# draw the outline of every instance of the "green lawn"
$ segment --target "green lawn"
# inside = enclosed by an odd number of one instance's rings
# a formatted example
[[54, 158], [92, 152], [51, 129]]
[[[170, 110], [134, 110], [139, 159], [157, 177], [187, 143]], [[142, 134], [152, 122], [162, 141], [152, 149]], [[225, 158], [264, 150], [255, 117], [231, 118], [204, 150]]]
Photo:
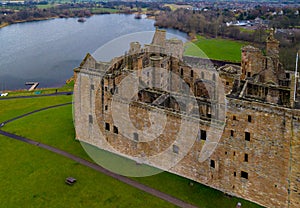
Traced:
[[[198, 35], [197, 40], [193, 42], [193, 44], [190, 43], [186, 45], [185, 50], [185, 55], [194, 56], [205, 58], [208, 58], [216, 60], [223, 60], [235, 62], [240, 62], [241, 58], [241, 47], [245, 45], [246, 43], [238, 41], [231, 40], [218, 38], [207, 38]], [[198, 50], [199, 47], [202, 51]], [[196, 47], [194, 46], [198, 46], [198, 48]]]
[[[5, 125], [2, 129], [9, 132], [32, 139], [36, 141], [42, 142], [66, 151], [85, 159], [92, 161], [86, 153], [85, 149], [96, 157], [92, 159], [96, 159], [98, 163], [111, 170], [118, 170], [131, 175], [137, 171], [144, 171], [145, 173], [156, 173], [161, 171], [151, 167], [139, 165], [137, 166], [135, 162], [116, 155], [112, 156], [112, 154], [94, 147], [88, 144], [84, 144], [85, 151], [82, 147], [81, 144], [78, 140], [75, 140], [75, 131], [72, 118], [72, 105], [68, 105], [62, 107], [50, 109], [33, 114]], [[119, 164], [122, 164], [121, 170]]]
[[[44, 207], [76, 208], [85, 207], [105, 208], [118, 207], [122, 208], [135, 207], [146, 207], [150, 208], [157, 207], [174, 207], [173, 205], [139, 190], [75, 162], [56, 154], [40, 148], [4, 137], [0, 135], [0, 179], [0, 203], [1, 207], [14, 208], [25, 207], [46, 208]], [[73, 186], [69, 186], [64, 183], [65, 178], [69, 176], [75, 177], [77, 181]]]
[[[150, 177], [136, 178], [134, 179], [144, 184], [152, 187], [166, 193], [196, 205], [202, 208], [234, 208], [238, 202], [242, 202], [242, 207], [249, 208], [263, 208], [258, 205], [253, 203], [239, 198], [233, 197], [228, 196], [221, 192], [198, 183], [192, 181], [186, 178], [166, 172], [161, 173]], [[194, 183], [191, 187], [190, 182]]]
[[117, 9], [105, 8], [100, 8], [94, 7], [96, 8], [92, 8], [91, 11], [94, 15], [95, 14], [101, 13], [99, 14], [107, 12], [112, 13], [116, 13], [119, 11]]
[[35, 6], [40, 9], [44, 9], [51, 8], [57, 6], [57, 4], [40, 4]]
[[21, 136], [27, 137], [36, 141], [42, 142], [47, 144], [69, 152], [85, 159], [89, 159], [85, 151], [83, 150], [79, 141], [75, 140], [75, 132], [72, 117], [72, 105], [68, 105], [66, 106], [60, 107], [47, 110], [27, 116], [21, 119], [12, 122], [5, 125], [2, 129], [9, 132], [14, 133]]
[[[40, 112], [7, 124], [3, 129], [4, 130], [18, 134], [59, 148], [86, 159], [88, 159], [88, 157], [82, 148], [79, 142], [75, 140], [75, 136], [72, 117], [72, 105], [61, 107]], [[150, 177], [134, 178], [140, 182], [179, 198], [187, 202], [194, 204], [204, 208], [229, 207], [235, 207], [237, 201], [241, 201], [244, 207], [256, 208], [261, 206], [233, 197], [231, 198], [224, 195], [223, 193], [197, 183], [192, 186], [189, 185], [190, 180], [165, 172]], [[106, 190], [109, 195], [113, 194], [119, 197], [109, 199], [112, 201], [122, 201], [123, 193], [126, 192], [124, 197], [127, 197], [128, 202], [133, 204], [127, 207], [146, 207], [144, 206], [155, 207], [153, 203], [158, 204], [156, 207], [164, 207], [168, 205], [157, 198], [152, 198], [152, 203], [146, 204], [141, 206], [134, 205], [140, 201], [135, 202], [136, 196], [117, 187], [122, 185], [120, 184], [112, 188], [111, 185], [102, 183], [102, 179], [103, 175], [99, 173], [100, 176], [95, 177], [92, 183], [85, 184], [87, 188], [94, 189], [97, 184]], [[47, 164], [48, 169], [52, 171], [60, 171], [59, 164], [67, 159], [49, 153], [45, 150], [41, 150], [36, 147], [31, 147], [27, 149], [32, 153], [31, 149], [36, 148], [36, 151], [47, 152], [42, 158], [46, 161], [51, 160], [51, 163]], [[41, 104], [48, 104], [53, 97], [48, 97], [44, 100], [38, 97], [32, 100], [28, 99], [15, 99], [9, 106], [11, 112], [15, 104], [17, 107], [20, 114], [26, 112], [26, 101], [30, 103], [35, 102]], [[70, 161], [69, 168], [72, 172], [59, 177], [62, 181], [66, 176], [71, 174], [77, 177], [85, 175], [90, 178], [89, 174], [92, 174], [93, 170], [84, 170], [88, 173], [77, 172], [77, 166], [83, 169], [87, 169], [78, 164], [74, 169], [74, 162]], [[35, 194], [41, 195], [47, 199], [53, 195], [43, 190]], [[16, 149], [14, 151], [19, 156], [27, 152], [25, 146], [22, 150]], [[7, 144], [2, 144], [1, 147], [10, 153], [5, 152], [5, 154], [13, 154], [9, 149], [10, 147], [6, 148]], [[6, 164], [14, 164], [14, 157], [6, 156], [8, 158]], [[143, 193], [135, 190], [140, 195], [139, 200], [147, 200], [148, 195], [144, 197]], [[39, 170], [44, 168], [43, 165], [38, 163], [32, 168]], [[105, 182], [110, 183], [116, 180], [106, 177]], [[100, 200], [98, 207], [105, 207], [104, 201]], [[64, 200], [65, 195], [58, 195], [58, 201]], [[51, 172], [51, 176], [45, 175], [42, 179], [56, 176]], [[103, 152], [102, 155], [108, 157], [110, 153]], [[36, 203], [41, 206], [45, 206], [44, 201], [40, 201], [41, 204]], [[14, 117], [18, 114], [10, 112], [10, 115]], [[25, 164], [31, 166], [30, 162], [19, 162]], [[25, 174], [23, 177], [30, 177], [30, 173]], [[95, 193], [91, 196], [91, 200], [95, 198]], [[71, 99], [71, 96], [60, 96], [65, 97]], [[111, 207], [117, 207], [116, 205], [110, 204]], [[33, 201], [28, 201], [29, 204], [34, 203]], [[8, 101], [0, 101], [0, 105], [4, 102]], [[20, 171], [25, 168], [19, 167]], [[31, 106], [31, 111], [35, 107]], [[21, 143], [16, 141], [12, 141], [15, 143]], [[22, 156], [22, 160], [27, 158]], [[5, 111], [1, 114], [6, 115]], [[66, 187], [63, 183], [61, 186]], [[62, 103], [66, 101], [62, 99]], [[127, 196], [127, 192], [131, 197]], [[41, 182], [46, 184], [46, 181]], [[33, 185], [38, 187], [38, 184]], [[30, 146], [23, 144], [27, 147]], [[82, 207], [86, 207], [84, 204]]]
[[57, 92], [66, 92], [73, 91], [74, 83], [74, 81], [69, 82], [71, 83], [66, 84], [62, 87], [58, 88], [50, 88], [40, 89], [38, 88], [33, 91], [20, 90], [12, 91], [6, 91], [9, 93], [8, 96], [8, 97], [15, 96], [29, 96], [41, 94], [53, 94]]
[[248, 29], [243, 27], [239, 27], [239, 29], [241, 32], [250, 33], [250, 34], [255, 32], [256, 31], [252, 29]]
[[0, 122], [2, 122], [15, 117], [32, 111], [38, 109], [53, 105], [70, 102], [72, 101], [72, 96], [70, 95], [59, 95], [61, 96], [40, 97], [34, 98], [14, 99], [0, 100]]

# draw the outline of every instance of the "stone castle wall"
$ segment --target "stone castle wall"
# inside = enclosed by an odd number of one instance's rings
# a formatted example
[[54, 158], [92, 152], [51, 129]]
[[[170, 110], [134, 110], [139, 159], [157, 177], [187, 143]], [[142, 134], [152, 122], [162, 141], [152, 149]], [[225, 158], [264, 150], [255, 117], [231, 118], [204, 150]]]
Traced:
[[[298, 190], [300, 174], [299, 161], [299, 125], [300, 113], [286, 108], [282, 108], [260, 103], [228, 98], [228, 103], [226, 125], [221, 138], [213, 154], [203, 162], [199, 162], [199, 155], [203, 146], [207, 140], [197, 138], [190, 151], [178, 164], [169, 171], [204, 184], [230, 194], [247, 199], [268, 207], [298, 207], [300, 202]], [[114, 124], [111, 114], [111, 109], [102, 105], [101, 94], [101, 81], [96, 74], [86, 71], [90, 76], [80, 72], [75, 87], [75, 103], [80, 104], [75, 106], [76, 121], [75, 121], [77, 138], [106, 150], [132, 156], [139, 154], [151, 155], [158, 151], [164, 151], [173, 143], [176, 132], [182, 118], [174, 113], [167, 114], [168, 121], [166, 131], [154, 141], [143, 143], [131, 141], [119, 134], [114, 133]], [[130, 104], [130, 120], [138, 129], [150, 125], [148, 114], [149, 107], [141, 104]], [[210, 124], [204, 121], [200, 123], [199, 129], [208, 131]], [[250, 133], [250, 141], [245, 140], [245, 132]], [[106, 140], [99, 140], [101, 133], [105, 135]], [[104, 102], [109, 106], [109, 95]], [[164, 110], [158, 109], [156, 112], [164, 114]], [[110, 125], [109, 130], [105, 130], [106, 123]], [[171, 153], [175, 155], [180, 154], [180, 148], [178, 153]], [[215, 165], [211, 167], [212, 159]], [[247, 180], [246, 176], [241, 174], [247, 174]]]
[[[267, 43], [268, 53], [273, 57], [265, 56], [256, 48], [247, 45], [242, 50], [241, 70], [238, 66], [227, 65], [220, 67], [218, 72], [213, 69], [214, 63], [189, 57], [182, 57], [182, 42], [173, 40], [165, 40], [165, 32], [157, 31], [151, 44], [142, 49], [138, 43], [132, 43], [128, 54], [114, 59], [109, 63], [101, 63], [96, 61], [88, 54], [79, 68], [75, 70], [74, 103], [76, 135], [78, 139], [113, 153], [132, 159], [145, 157], [150, 158], [148, 164], [193, 180], [232, 195], [244, 198], [267, 207], [300, 208], [300, 110], [292, 108], [290, 84], [296, 79], [286, 79], [285, 73], [277, 61], [278, 42], [271, 37]], [[122, 80], [134, 72], [139, 76], [139, 82], [151, 89], [140, 90], [137, 95], [128, 100], [115, 95]], [[165, 80], [164, 73], [141, 71], [149, 66], [164, 69], [173, 73], [173, 79], [166, 82], [170, 85], [167, 91], [175, 92], [171, 97], [158, 90], [157, 85], [163, 87]], [[194, 105], [180, 105], [176, 100], [180, 93], [186, 96], [191, 91], [196, 97], [199, 116], [193, 117]], [[170, 52], [172, 47], [178, 51], [174, 54], [164, 53], [166, 48]], [[159, 98], [168, 98], [167, 103], [160, 105]], [[126, 92], [134, 91], [133, 86], [129, 85], [125, 88]], [[168, 154], [158, 159], [155, 155], [164, 152]], [[146, 134], [142, 132], [153, 125], [156, 126]], [[118, 123], [118, 118], [122, 118], [123, 123]], [[129, 123], [135, 128], [126, 128]], [[152, 140], [148, 135], [157, 135]], [[226, 106], [226, 112], [221, 108]], [[178, 111], [182, 107], [184, 112]], [[122, 131], [125, 127], [126, 135]], [[174, 162], [175, 166], [168, 166]]]

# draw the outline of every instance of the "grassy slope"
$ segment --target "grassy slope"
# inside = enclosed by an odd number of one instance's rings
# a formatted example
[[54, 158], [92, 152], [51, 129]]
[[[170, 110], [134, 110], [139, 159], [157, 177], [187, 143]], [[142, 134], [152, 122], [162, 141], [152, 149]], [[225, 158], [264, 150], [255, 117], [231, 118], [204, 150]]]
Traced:
[[44, 4], [40, 5], [36, 5], [37, 8], [42, 9], [46, 9], [51, 8], [57, 6], [57, 4]]
[[[117, 207], [123, 208], [132, 207], [175, 207], [166, 202], [102, 174], [68, 159], [46, 150], [4, 137], [0, 136], [0, 192], [0, 207], [18, 208], [21, 207], [100, 207], [104, 208]], [[78, 182], [72, 186], [65, 185], [64, 181], [67, 176], [72, 176], [76, 178]]]
[[8, 124], [2, 128], [4, 130], [13, 133], [39, 141], [66, 151], [79, 156], [85, 159], [90, 159], [82, 148], [79, 141], [75, 141], [75, 133], [72, 116], [72, 105], [68, 105], [63, 107], [55, 108], [51, 109], [27, 116], [21, 119]]
[[196, 46], [197, 46], [203, 51], [206, 56], [201, 53], [202, 52], [199, 53], [198, 47], [194, 47], [189, 44], [186, 47], [185, 55], [196, 56], [198, 56], [206, 58], [207, 55], [207, 57], [211, 59], [220, 60], [224, 60], [236, 62], [240, 62], [241, 58], [241, 47], [246, 44], [245, 43], [237, 41], [225, 39], [217, 38], [213, 38], [209, 39], [201, 36], [197, 36], [197, 40], [193, 42]]
[[[4, 127], [5, 130], [19, 134], [60, 148], [82, 157], [88, 158], [78, 142], [74, 141], [74, 129], [72, 121], [71, 106], [67, 106], [49, 110], [32, 115], [13, 122]], [[220, 192], [196, 183], [193, 187], [189, 186], [189, 180], [166, 172], [154, 176], [142, 178], [136, 178], [136, 180], [175, 196], [191, 203], [193, 203], [203, 207], [211, 208], [216, 207], [234, 207], [238, 201], [241, 201], [245, 207], [260, 207], [256, 205], [243, 200], [234, 198], [230, 199]], [[43, 122], [45, 121], [52, 121], [50, 122]]]
[[93, 8], [92, 7], [91, 12], [96, 14], [99, 13], [107, 12], [112, 13], [116, 13], [119, 11], [117, 9], [105, 8], [95, 8], [97, 7]]
[[8, 94], [9, 97], [14, 96], [31, 96], [36, 95], [37, 91], [38, 92], [41, 94], [53, 94], [57, 92], [66, 92], [73, 91], [74, 82], [73, 81], [69, 83], [64, 85], [63, 87], [57, 88], [48, 88], [42, 89], [38, 88], [33, 91], [20, 90], [12, 91], [6, 91], [10, 94]]
[[0, 122], [4, 121], [34, 110], [53, 105], [70, 102], [72, 101], [72, 96], [68, 96], [67, 95], [63, 96], [59, 96], [43, 97], [33, 98], [19, 99], [15, 99], [1, 100], [0, 103]]

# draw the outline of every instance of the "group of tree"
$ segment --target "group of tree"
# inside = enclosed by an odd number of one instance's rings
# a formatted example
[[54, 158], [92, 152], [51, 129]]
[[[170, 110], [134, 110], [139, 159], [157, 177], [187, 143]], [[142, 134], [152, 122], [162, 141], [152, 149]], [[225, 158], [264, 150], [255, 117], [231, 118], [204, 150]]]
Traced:
[[155, 11], [159, 10], [163, 11], [167, 8], [160, 3], [153, 2], [123, 2], [119, 1], [96, 2], [92, 1], [88, 2], [73, 3], [53, 4], [50, 5], [49, 8], [39, 9], [38, 5], [44, 5], [49, 3], [47, 1], [33, 2], [28, 1], [24, 4], [19, 4], [13, 3], [0, 7], [0, 23], [7, 23], [11, 24], [16, 22], [25, 21], [30, 21], [38, 19], [45, 19], [55, 17], [86, 17], [90, 16], [95, 13], [98, 14], [106, 14], [110, 13], [110, 10], [106, 10], [107, 8], [115, 10], [120, 13], [130, 14], [139, 11], [143, 8], [147, 8], [151, 15], [151, 11]]
[[[54, 6], [47, 8], [40, 9], [34, 4], [26, 5], [22, 6], [18, 5], [10, 5], [10, 7], [4, 7], [0, 8], [0, 23], [7, 23], [11, 24], [16, 22], [25, 21], [30, 21], [40, 19], [45, 19], [55, 17], [88, 17], [92, 15], [92, 10], [98, 7], [102, 7], [102, 5], [98, 5], [94, 3], [67, 3], [63, 4]], [[101, 13], [109, 13], [108, 11], [104, 11]]]
[[[11, 24], [16, 22], [25, 21], [30, 21], [38, 19], [45, 19], [55, 17], [86, 17], [90, 16], [97, 11], [97, 13], [110, 13], [109, 10], [102, 10], [98, 8], [107, 8], [114, 9], [120, 13], [131, 13], [139, 11], [143, 8], [147, 8], [147, 14], [153, 15], [160, 11], [156, 18], [155, 25], [160, 27], [177, 29], [187, 33], [192, 37], [196, 34], [202, 34], [213, 37], [223, 37], [255, 43], [260, 48], [268, 33], [266, 25], [257, 25], [255, 29], [251, 31], [247, 30], [241, 30], [241, 28], [236, 26], [227, 26], [225, 22], [231, 22], [245, 20], [254, 20], [256, 17], [267, 21], [268, 27], [281, 28], [300, 27], [300, 17], [299, 12], [300, 8], [273, 8], [265, 6], [257, 6], [251, 9], [246, 10], [242, 9], [235, 10], [220, 8], [209, 8], [204, 10], [180, 9], [173, 11], [162, 3], [158, 2], [142, 2], [138, 1], [122, 2], [114, 1], [100, 2], [68, 3], [53, 5], [49, 8], [39, 9], [36, 4], [45, 4], [49, 2], [39, 2], [41, 3], [32, 2], [25, 5], [11, 4], [10, 7], [0, 7], [0, 24], [5, 23]], [[283, 63], [290, 69], [294, 63], [293, 54], [300, 48], [300, 32], [294, 31], [286, 33], [285, 32], [276, 34], [276, 36], [281, 42], [280, 54]]]
[[251, 32], [247, 31], [240, 31], [239, 27], [231, 26], [227, 26], [226, 22], [233, 20], [231, 15], [228, 15], [228, 12], [220, 12], [216, 11], [204, 12], [196, 12], [191, 10], [183, 9], [178, 9], [174, 11], [169, 11], [161, 12], [156, 18], [155, 25], [160, 27], [177, 29], [187, 33], [194, 34], [200, 33], [208, 35], [214, 37], [219, 37], [217, 36], [226, 37], [247, 41], [256, 42], [261, 42], [265, 37], [266, 33], [264, 27], [258, 27], [255, 31]]
[[269, 26], [279, 28], [288, 28], [296, 26], [299, 26], [300, 22], [300, 18], [299, 13], [300, 8], [294, 7], [275, 7], [261, 6], [259, 5], [254, 7], [254, 8], [250, 10], [240, 11], [238, 14], [237, 20], [251, 20], [257, 18], [257, 17], [268, 21]]
[[[177, 29], [187, 33], [192, 37], [196, 34], [203, 34], [206, 36], [228, 38], [249, 42], [257, 47], [263, 48], [268, 32], [269, 28], [274, 27], [275, 22], [270, 21], [270, 26], [258, 24], [254, 30], [241, 29], [241, 27], [235, 26], [227, 26], [226, 22], [234, 21], [237, 20], [233, 12], [226, 10], [197, 11], [185, 9], [176, 9], [178, 10], [161, 12], [156, 18], [155, 25], [160, 27]], [[300, 29], [285, 29], [280, 32], [276, 33], [276, 38], [280, 39], [280, 58], [286, 69], [294, 70], [295, 64], [295, 55], [300, 46]], [[282, 15], [275, 18], [288, 18], [290, 23], [293, 19], [297, 19], [297, 24], [300, 24], [299, 16], [291, 15], [291, 18]], [[286, 25], [280, 28], [288, 28], [296, 25]], [[282, 24], [275, 21], [277, 26]], [[252, 16], [256, 18], [260, 16]]]

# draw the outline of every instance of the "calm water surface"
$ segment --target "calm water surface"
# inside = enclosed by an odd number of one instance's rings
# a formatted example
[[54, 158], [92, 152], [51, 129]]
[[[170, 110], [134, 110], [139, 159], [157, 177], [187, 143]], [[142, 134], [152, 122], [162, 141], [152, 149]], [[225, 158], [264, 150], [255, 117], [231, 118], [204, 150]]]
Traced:
[[[137, 20], [133, 18], [133, 15], [124, 15], [112, 14], [110, 15], [95, 15], [87, 19], [86, 23], [79, 23], [76, 18], [62, 19], [55, 19], [43, 21], [16, 24], [0, 29], [0, 91], [11, 89], [21, 89], [27, 87], [23, 84], [27, 81], [35, 81], [40, 82], [40, 87], [57, 87], [62, 85], [73, 75], [73, 69], [79, 65], [87, 52], [92, 53], [102, 46], [119, 37], [133, 33], [147, 31], [155, 31], [154, 20], [145, 19]], [[121, 51], [128, 49], [129, 44], [115, 46]], [[175, 30], [168, 30], [168, 32], [185, 37], [185, 34]], [[143, 39], [137, 39], [143, 43], [148, 43], [152, 35]], [[108, 55], [113, 56], [114, 51], [106, 50]]]

